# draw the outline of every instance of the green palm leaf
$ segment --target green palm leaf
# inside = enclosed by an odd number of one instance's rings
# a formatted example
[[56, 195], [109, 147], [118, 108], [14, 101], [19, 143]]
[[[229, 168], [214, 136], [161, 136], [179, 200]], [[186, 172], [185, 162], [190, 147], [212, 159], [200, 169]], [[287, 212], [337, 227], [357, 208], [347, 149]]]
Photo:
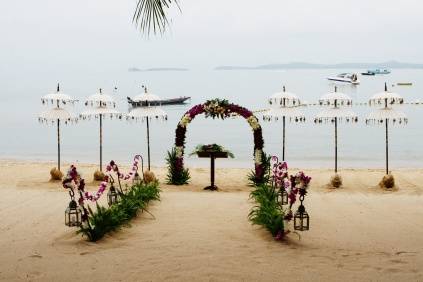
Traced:
[[151, 31], [155, 34], [164, 32], [169, 23], [167, 15], [167, 11], [173, 3], [179, 8], [177, 0], [138, 0], [136, 8], [133, 17], [133, 22], [139, 27], [141, 31], [149, 35]]

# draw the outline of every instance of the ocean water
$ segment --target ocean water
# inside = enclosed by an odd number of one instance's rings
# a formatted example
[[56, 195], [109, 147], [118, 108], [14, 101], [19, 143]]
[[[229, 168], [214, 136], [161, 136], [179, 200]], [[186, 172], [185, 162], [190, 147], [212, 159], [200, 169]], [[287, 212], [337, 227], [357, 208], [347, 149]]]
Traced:
[[[80, 70], [69, 70], [50, 75], [39, 73], [22, 75], [2, 74], [3, 85], [0, 112], [0, 158], [42, 161], [53, 161], [57, 159], [56, 127], [38, 124], [37, 115], [48, 107], [41, 105], [40, 97], [54, 90], [56, 82], [60, 81], [64, 92], [82, 101], [69, 109], [76, 113], [84, 111], [83, 98], [95, 93], [97, 88], [101, 87], [110, 94], [115, 85], [119, 89], [114, 95], [118, 103], [118, 109], [125, 112], [129, 109], [125, 97], [142, 93], [141, 85], [146, 84], [152, 93], [164, 97], [192, 96], [191, 105], [163, 107], [169, 116], [167, 121], [152, 121], [150, 127], [152, 166], [164, 166], [166, 151], [173, 146], [176, 125], [184, 112], [194, 105], [212, 98], [224, 98], [253, 110], [267, 109], [267, 98], [285, 85], [288, 91], [296, 93], [304, 102], [316, 102], [320, 96], [332, 90], [335, 85], [324, 78], [338, 73], [358, 70], [293, 70], [279, 71], [253, 70], [219, 71], [203, 69], [180, 72], [129, 72], [125, 70], [84, 71]], [[315, 106], [301, 108], [308, 121], [302, 124], [287, 123], [286, 134], [286, 158], [290, 166], [309, 168], [332, 168], [334, 161], [334, 129], [332, 124], [315, 125], [312, 118], [323, 108]], [[217, 160], [217, 167], [253, 167], [253, 134], [246, 121], [239, 117], [222, 120], [207, 119], [199, 115], [188, 127], [186, 142], [188, 154], [198, 144], [218, 143], [235, 153], [235, 159]], [[338, 131], [338, 164], [340, 168], [384, 168], [385, 148], [384, 127], [365, 125], [364, 120], [367, 114], [377, 108], [366, 106], [354, 106], [353, 110], [359, 115], [359, 124], [340, 124]], [[403, 105], [396, 107], [408, 115], [409, 123], [404, 126], [390, 127], [390, 168], [423, 167], [423, 105]], [[371, 77], [360, 76], [361, 85], [337, 84], [339, 90], [351, 96], [355, 102], [366, 102], [372, 94], [383, 91], [385, 81], [390, 89], [402, 95], [407, 103], [423, 99], [423, 70], [394, 70], [391, 74]], [[103, 160], [113, 159], [129, 165], [133, 156], [139, 153], [146, 157], [146, 123], [130, 123], [124, 120], [104, 120]], [[75, 125], [62, 126], [62, 161], [98, 163], [99, 128], [97, 120], [81, 121]], [[280, 156], [282, 149], [282, 122], [263, 122], [258, 113], [263, 129], [266, 152]], [[207, 160], [186, 156], [186, 167], [209, 167]], [[412, 82], [413, 86], [391, 86], [398, 82]]]

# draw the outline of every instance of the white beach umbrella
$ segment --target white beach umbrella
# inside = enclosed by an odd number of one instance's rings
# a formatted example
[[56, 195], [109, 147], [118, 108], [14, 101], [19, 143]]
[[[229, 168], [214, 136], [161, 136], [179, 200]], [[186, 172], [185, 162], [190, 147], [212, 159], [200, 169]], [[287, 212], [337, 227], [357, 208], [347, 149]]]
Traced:
[[151, 106], [150, 102], [154, 101], [155, 102], [160, 102], [161, 98], [156, 95], [149, 94], [147, 88], [143, 86], [144, 92], [143, 94], [135, 96], [132, 100], [136, 102], [142, 102], [141, 106], [133, 108], [130, 111], [127, 115], [127, 120], [130, 121], [142, 121], [140, 122], [146, 121], [147, 129], [147, 138], [148, 160], [148, 170], [150, 170], [150, 136], [149, 121], [154, 118], [155, 119], [167, 120], [167, 113], [163, 110], [162, 110], [160, 105], [158, 106]]
[[39, 122], [47, 124], [52, 124], [57, 126], [57, 133], [58, 155], [58, 169], [60, 172], [60, 157], [61, 153], [60, 144], [60, 125], [62, 121], [65, 124], [76, 122], [77, 118], [70, 112], [62, 107], [63, 106], [69, 104], [74, 104], [77, 100], [61, 92], [59, 84], [58, 83], [56, 92], [46, 95], [41, 98], [42, 104], [48, 104], [50, 103], [54, 105], [54, 108], [48, 110], [41, 113], [38, 117]]
[[122, 114], [115, 109], [116, 104], [112, 96], [103, 93], [101, 87], [97, 93], [88, 97], [85, 103], [88, 109], [80, 114], [80, 119], [84, 120], [88, 120], [92, 118], [99, 119], [99, 139], [100, 139], [99, 143], [100, 149], [99, 147], [100, 159], [100, 171], [102, 171], [102, 164], [103, 156], [102, 158], [103, 144], [102, 146], [103, 140], [103, 118], [109, 117], [110, 118], [122, 118]]
[[389, 122], [393, 125], [397, 124], [401, 124], [405, 125], [408, 121], [408, 120], [405, 114], [392, 108], [392, 105], [399, 104], [403, 104], [403, 99], [400, 95], [395, 93], [389, 92], [387, 88], [387, 84], [385, 82], [385, 91], [372, 96], [369, 101], [369, 105], [379, 105], [383, 107], [369, 114], [366, 120], [366, 124], [376, 124], [381, 125], [385, 124], [385, 149], [386, 165], [386, 174], [390, 173], [389, 172], [389, 148], [388, 127]]
[[299, 122], [305, 121], [305, 117], [298, 108], [301, 104], [300, 99], [294, 94], [286, 91], [285, 85], [282, 92], [276, 93], [272, 95], [269, 99], [269, 103], [272, 107], [263, 114], [263, 120], [268, 121], [277, 121], [281, 118], [283, 125], [283, 137], [282, 160], [285, 161], [285, 144], [286, 136], [285, 132], [286, 124], [286, 118], [290, 121]]
[[315, 117], [314, 121], [316, 124], [329, 123], [327, 122], [334, 123], [335, 127], [335, 173], [339, 172], [338, 171], [338, 160], [337, 162], [338, 154], [338, 122], [343, 121], [350, 123], [351, 122], [357, 122], [358, 118], [356, 114], [351, 110], [341, 106], [352, 106], [352, 99], [348, 95], [338, 92], [337, 93], [337, 88], [335, 85], [335, 91], [324, 95], [319, 99], [319, 104], [325, 106], [330, 106], [331, 108], [323, 110]]
[[272, 95], [269, 99], [269, 104], [272, 105], [279, 105], [285, 107], [294, 106], [298, 106], [302, 103], [301, 102], [297, 95], [293, 93], [289, 92], [286, 91], [286, 87], [284, 85], [283, 88], [282, 92], [278, 92]]

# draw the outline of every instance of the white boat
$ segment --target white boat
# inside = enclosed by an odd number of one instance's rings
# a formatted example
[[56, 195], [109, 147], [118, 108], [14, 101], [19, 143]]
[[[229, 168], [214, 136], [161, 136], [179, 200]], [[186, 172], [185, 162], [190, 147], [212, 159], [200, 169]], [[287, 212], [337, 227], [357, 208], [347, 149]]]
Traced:
[[356, 85], [361, 83], [360, 82], [358, 79], [357, 74], [353, 73], [342, 73], [334, 77], [329, 77], [326, 79], [333, 81], [349, 83]]

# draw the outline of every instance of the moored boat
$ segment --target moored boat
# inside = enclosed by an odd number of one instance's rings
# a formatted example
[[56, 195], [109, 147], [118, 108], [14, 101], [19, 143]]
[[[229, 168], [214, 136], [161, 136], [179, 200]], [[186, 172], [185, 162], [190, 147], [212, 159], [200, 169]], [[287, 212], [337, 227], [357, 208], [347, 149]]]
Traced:
[[[190, 101], [191, 97], [183, 96], [182, 97], [165, 99], [161, 100], [154, 101], [148, 101], [148, 105], [152, 106], [165, 105], [172, 105], [185, 104], [189, 99]], [[145, 101], [134, 101], [129, 97], [127, 97], [128, 103], [133, 107], [147, 106], [147, 102]]]
[[331, 81], [341, 82], [350, 83], [355, 85], [360, 84], [360, 81], [358, 79], [357, 74], [353, 73], [343, 73], [333, 77], [328, 77], [327, 79]]
[[376, 75], [374, 74], [376, 73], [368, 71], [366, 72], [361, 73], [361, 75], [372, 76]]
[[367, 71], [368, 73], [381, 74], [389, 74], [392, 72], [389, 69], [379, 68], [375, 69], [371, 69]]

